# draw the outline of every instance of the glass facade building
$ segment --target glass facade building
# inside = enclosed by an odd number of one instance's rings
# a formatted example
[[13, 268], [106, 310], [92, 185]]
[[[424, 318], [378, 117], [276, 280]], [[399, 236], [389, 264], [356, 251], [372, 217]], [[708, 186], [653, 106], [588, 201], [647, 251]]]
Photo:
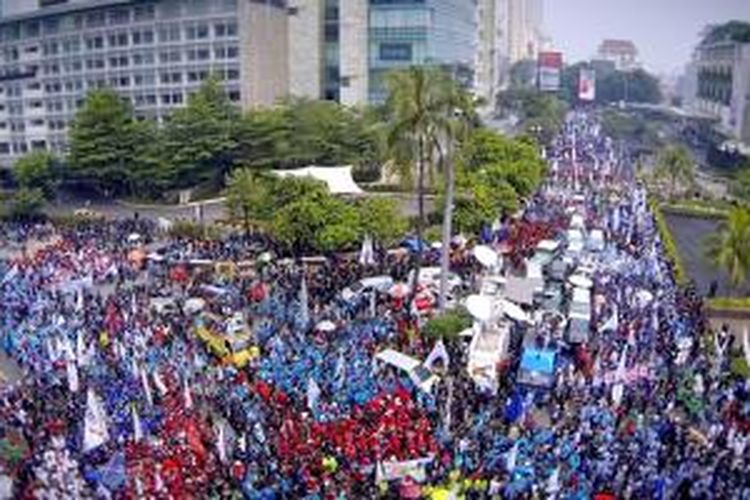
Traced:
[[444, 67], [467, 86], [472, 84], [475, 53], [477, 45], [477, 0], [369, 0], [368, 40], [369, 92], [368, 98], [370, 102], [381, 102], [386, 98], [384, 76], [391, 70], [414, 65], [430, 64]]

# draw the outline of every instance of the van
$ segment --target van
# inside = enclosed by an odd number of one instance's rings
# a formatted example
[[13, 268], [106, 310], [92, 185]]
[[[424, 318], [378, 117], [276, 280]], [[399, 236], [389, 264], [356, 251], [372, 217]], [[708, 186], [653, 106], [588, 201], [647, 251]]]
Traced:
[[387, 349], [376, 354], [375, 358], [379, 361], [404, 371], [409, 377], [416, 387], [425, 392], [429, 393], [440, 378], [436, 375], [419, 360], [395, 350], [391, 349]]

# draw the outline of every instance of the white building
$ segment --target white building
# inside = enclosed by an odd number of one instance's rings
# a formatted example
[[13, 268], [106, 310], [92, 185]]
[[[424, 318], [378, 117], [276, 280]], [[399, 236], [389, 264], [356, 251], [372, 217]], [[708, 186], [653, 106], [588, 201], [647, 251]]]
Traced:
[[640, 68], [641, 65], [638, 58], [638, 51], [634, 43], [630, 40], [608, 39], [604, 39], [598, 48], [597, 55], [597, 59], [613, 62], [617, 71], [628, 71]]
[[719, 131], [735, 140], [738, 140], [746, 145], [750, 145], [750, 43], [741, 43], [728, 40], [701, 44], [697, 49], [694, 62], [697, 82], [695, 89], [695, 97], [694, 106], [696, 110], [715, 117], [719, 120]]
[[279, 0], [242, 1], [238, 0], [36, 0], [0, 0], [0, 164], [6, 165], [29, 150], [45, 149], [60, 152], [65, 151], [69, 124], [88, 90], [106, 87], [112, 88], [131, 102], [137, 116], [161, 120], [175, 108], [184, 105], [188, 98], [210, 74], [218, 75], [230, 100], [245, 108], [272, 103], [289, 93], [288, 39], [286, 2]]

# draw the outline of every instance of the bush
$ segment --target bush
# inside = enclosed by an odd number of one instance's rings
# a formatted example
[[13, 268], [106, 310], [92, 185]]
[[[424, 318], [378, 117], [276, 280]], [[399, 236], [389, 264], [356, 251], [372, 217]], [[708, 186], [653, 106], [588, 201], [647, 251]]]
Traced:
[[460, 332], [470, 327], [473, 323], [473, 319], [465, 308], [461, 307], [455, 309], [446, 311], [438, 316], [428, 321], [424, 326], [423, 331], [426, 336], [437, 339], [454, 339], [458, 338]]
[[208, 239], [217, 239], [220, 235], [220, 230], [215, 226], [209, 225], [203, 226], [191, 221], [181, 220], [175, 221], [170, 231], [170, 235], [173, 237], [178, 237], [196, 239], [203, 239], [204, 237]]
[[706, 300], [706, 304], [711, 308], [718, 309], [741, 310], [750, 310], [750, 297], [739, 298], [725, 297], [717, 297]]
[[44, 204], [44, 194], [42, 190], [38, 188], [28, 189], [30, 188], [21, 188], [13, 195], [10, 213], [12, 218], [17, 219], [32, 219], [40, 216], [40, 212]]
[[673, 266], [675, 279], [678, 284], [682, 286], [686, 285], [688, 281], [684, 268], [680, 254], [671, 232], [667, 224], [660, 206], [655, 200], [650, 200], [649, 204], [653, 213], [659, 234], [667, 257]]
[[734, 374], [738, 376], [742, 377], [746, 379], [750, 379], [750, 367], [747, 362], [743, 356], [738, 356], [731, 360], [730, 371]]

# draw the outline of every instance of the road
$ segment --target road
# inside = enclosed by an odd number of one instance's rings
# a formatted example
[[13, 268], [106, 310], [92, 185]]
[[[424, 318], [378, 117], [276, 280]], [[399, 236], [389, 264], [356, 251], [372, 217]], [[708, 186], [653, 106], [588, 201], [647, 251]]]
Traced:
[[[109, 202], [93, 202], [86, 208], [109, 218], [128, 218], [138, 213], [140, 217], [155, 220], [162, 217], [172, 220], [189, 220], [198, 221], [197, 205], [202, 205], [204, 221], [210, 223], [226, 217], [223, 198], [199, 203], [192, 203], [185, 205], [137, 205], [117, 201]], [[418, 199], [415, 194], [405, 193], [369, 193], [367, 196], [390, 197], [396, 200], [399, 204], [402, 214], [406, 216], [415, 216], [418, 212]], [[49, 204], [44, 211], [49, 215], [70, 215], [86, 205], [82, 202], [68, 202]], [[428, 213], [434, 209], [434, 196], [427, 196], [425, 200], [425, 209]]]

